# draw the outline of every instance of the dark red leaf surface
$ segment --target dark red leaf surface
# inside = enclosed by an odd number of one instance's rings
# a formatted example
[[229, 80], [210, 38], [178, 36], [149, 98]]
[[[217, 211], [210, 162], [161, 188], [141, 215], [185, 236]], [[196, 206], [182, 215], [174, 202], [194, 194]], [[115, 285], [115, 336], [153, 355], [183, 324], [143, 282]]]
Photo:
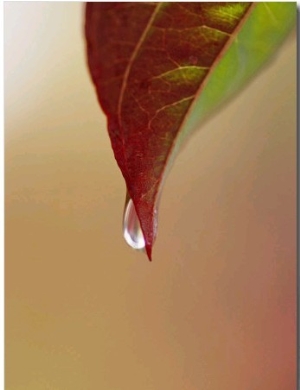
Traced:
[[[100, 104], [107, 117], [109, 134], [115, 157], [124, 177], [129, 195], [134, 203], [145, 239], [146, 249], [149, 259], [156, 234], [157, 222], [157, 201], [168, 161], [175, 141], [190, 107], [201, 85], [232, 34], [238, 27], [252, 3], [177, 3], [86, 3], [86, 32], [88, 63]], [[235, 5], [235, 12], [231, 12]]]

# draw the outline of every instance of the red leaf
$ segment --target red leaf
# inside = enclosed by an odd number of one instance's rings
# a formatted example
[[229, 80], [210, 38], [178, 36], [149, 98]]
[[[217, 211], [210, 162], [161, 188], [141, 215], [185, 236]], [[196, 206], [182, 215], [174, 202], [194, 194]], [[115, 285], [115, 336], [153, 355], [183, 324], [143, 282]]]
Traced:
[[[88, 63], [99, 101], [108, 119], [108, 129], [114, 154], [126, 182], [128, 192], [136, 210], [144, 237], [146, 250], [150, 261], [152, 248], [156, 235], [158, 198], [168, 160], [174, 147], [174, 142], [181, 128], [188, 111], [201, 85], [233, 32], [239, 25], [251, 3], [239, 3], [237, 14], [233, 16], [228, 12], [234, 3], [130, 3], [86, 3], [86, 32]], [[183, 70], [178, 75], [178, 69]]]

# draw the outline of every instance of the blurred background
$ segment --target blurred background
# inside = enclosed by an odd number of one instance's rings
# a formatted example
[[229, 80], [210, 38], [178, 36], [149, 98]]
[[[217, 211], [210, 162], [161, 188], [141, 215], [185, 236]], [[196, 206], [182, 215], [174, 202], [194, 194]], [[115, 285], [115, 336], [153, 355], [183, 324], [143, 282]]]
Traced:
[[135, 252], [124, 243], [121, 230], [125, 185], [115, 162], [106, 130], [106, 120], [100, 109], [87, 71], [83, 33], [83, 3], [33, 2], [6, 2], [4, 6], [5, 134], [6, 313], [6, 390], [93, 390], [98, 389], [121, 390], [220, 390], [293, 390], [296, 386], [296, 49], [296, 36], [292, 34], [271, 64], [236, 98], [198, 131], [179, 156], [166, 183], [161, 202], [158, 236], [151, 264], [143, 253]]

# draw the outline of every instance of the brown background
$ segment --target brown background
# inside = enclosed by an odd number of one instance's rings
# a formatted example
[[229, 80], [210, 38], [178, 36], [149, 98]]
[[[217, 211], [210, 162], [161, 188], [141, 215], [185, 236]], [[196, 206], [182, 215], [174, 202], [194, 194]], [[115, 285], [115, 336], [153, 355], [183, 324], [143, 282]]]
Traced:
[[75, 390], [79, 389], [140, 390], [220, 390], [291, 390], [295, 388], [296, 354], [295, 318], [296, 242], [295, 236], [296, 52], [295, 35], [288, 40], [273, 63], [265, 70], [232, 102], [200, 130], [179, 156], [167, 181], [160, 207], [159, 231], [152, 264], [143, 254], [132, 251], [122, 240], [121, 219], [125, 192], [124, 183], [114, 160], [106, 130], [105, 119], [98, 106], [86, 68], [82, 30], [83, 7], [81, 3], [5, 3], [5, 22], [6, 254], [6, 390]]

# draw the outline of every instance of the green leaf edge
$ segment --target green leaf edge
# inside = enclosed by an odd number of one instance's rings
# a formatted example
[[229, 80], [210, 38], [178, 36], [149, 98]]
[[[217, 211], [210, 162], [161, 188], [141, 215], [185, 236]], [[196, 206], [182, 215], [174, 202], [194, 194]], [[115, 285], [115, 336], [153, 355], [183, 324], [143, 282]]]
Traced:
[[220, 105], [226, 101], [244, 87], [249, 80], [255, 75], [260, 68], [270, 60], [278, 48], [291, 31], [295, 25], [297, 13], [297, 2], [257, 2], [255, 6], [236, 37], [232, 42], [228, 49], [208, 78], [199, 96], [194, 103], [180, 132], [175, 143], [173, 152], [169, 161], [174, 158], [183, 142], [192, 132], [198, 128], [205, 119], [220, 107]]

